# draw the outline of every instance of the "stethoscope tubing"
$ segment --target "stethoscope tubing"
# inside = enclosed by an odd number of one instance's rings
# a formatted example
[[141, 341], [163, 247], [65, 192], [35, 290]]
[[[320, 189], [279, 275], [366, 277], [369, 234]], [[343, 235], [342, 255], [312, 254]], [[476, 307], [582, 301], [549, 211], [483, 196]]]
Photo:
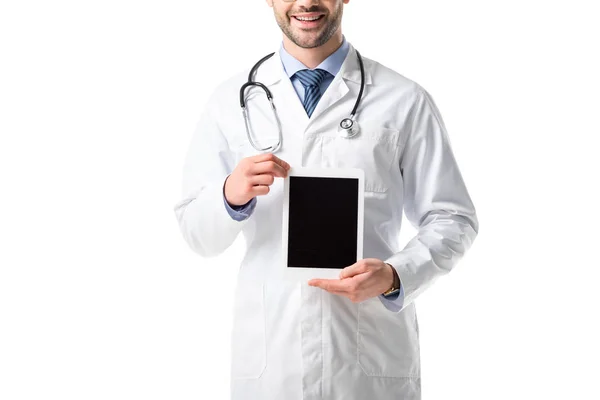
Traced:
[[[259, 151], [271, 151], [275, 152], [280, 146], [282, 137], [281, 125], [276, 112], [272, 94], [270, 90], [263, 84], [253, 80], [256, 72], [260, 65], [276, 53], [272, 52], [261, 59], [250, 69], [247, 82], [242, 85], [240, 89], [240, 105], [243, 115], [247, 136], [250, 142], [255, 149]], [[269, 101], [279, 128], [279, 142], [275, 147], [271, 146], [266, 148], [260, 148], [256, 146], [250, 135], [250, 126], [247, 111], [247, 106], [245, 100], [245, 92], [247, 88], [252, 86], [256, 86], [261, 88], [265, 93]], [[346, 137], [353, 137], [358, 131], [357, 127], [354, 123], [356, 112], [361, 101], [365, 84], [365, 78], [364, 65], [360, 53], [356, 50], [357, 58], [359, 63], [361, 75], [361, 84], [359, 92], [353, 108], [350, 114], [350, 118], [346, 118], [340, 122], [340, 130], [346, 132]], [[351, 135], [347, 133], [352, 133]]]

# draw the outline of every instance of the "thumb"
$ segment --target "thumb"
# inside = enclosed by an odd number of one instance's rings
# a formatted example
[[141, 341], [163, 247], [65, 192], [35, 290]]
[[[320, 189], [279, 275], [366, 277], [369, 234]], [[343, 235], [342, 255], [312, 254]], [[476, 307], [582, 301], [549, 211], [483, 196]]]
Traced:
[[367, 263], [363, 260], [361, 260], [341, 270], [340, 275], [339, 275], [341, 280], [342, 279], [349, 278], [362, 273], [368, 272]]

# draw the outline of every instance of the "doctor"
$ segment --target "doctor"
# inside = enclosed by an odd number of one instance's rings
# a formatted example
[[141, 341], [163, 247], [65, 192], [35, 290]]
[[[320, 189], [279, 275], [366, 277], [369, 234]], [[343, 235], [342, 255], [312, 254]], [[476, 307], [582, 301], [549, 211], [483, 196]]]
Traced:
[[[240, 88], [247, 82], [251, 67], [222, 83], [210, 98], [195, 131], [184, 163], [182, 199], [173, 207], [182, 235], [192, 250], [204, 257], [218, 256], [232, 244], [241, 231], [248, 246], [239, 270], [235, 292], [232, 343], [231, 397], [236, 400], [314, 400], [421, 399], [419, 336], [415, 299], [437, 279], [450, 271], [470, 248], [478, 232], [478, 218], [456, 162], [442, 118], [430, 94], [413, 81], [361, 54], [342, 36], [341, 23], [345, 0], [267, 0], [284, 35], [280, 48], [253, 71], [252, 82], [259, 82], [271, 93], [275, 115], [262, 87], [250, 84], [240, 95]], [[314, 279], [297, 285], [280, 280], [283, 179], [291, 167], [356, 167], [365, 170], [364, 258], [342, 270], [339, 279]], [[398, 244], [403, 212], [419, 233], [402, 249]], [[352, 138], [340, 134], [340, 121], [349, 117], [360, 98], [353, 120], [360, 129]], [[247, 121], [241, 113], [240, 103], [245, 106]], [[223, 296], [231, 294], [225, 286]]]

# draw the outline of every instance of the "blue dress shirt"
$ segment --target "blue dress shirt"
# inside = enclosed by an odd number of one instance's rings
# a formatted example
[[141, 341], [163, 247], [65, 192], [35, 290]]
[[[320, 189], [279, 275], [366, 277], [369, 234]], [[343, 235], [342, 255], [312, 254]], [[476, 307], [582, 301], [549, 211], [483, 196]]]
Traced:
[[[341, 46], [321, 63], [316, 68], [323, 69], [329, 73], [323, 80], [320, 85], [320, 91], [322, 96], [340, 69], [346, 57], [349, 50], [349, 45], [344, 36]], [[305, 65], [288, 53], [285, 49], [282, 41], [279, 52], [283, 67], [295, 90], [301, 102], [304, 102], [305, 89], [298, 78], [294, 75], [297, 71], [308, 68]], [[255, 197], [245, 204], [240, 206], [230, 205], [223, 194], [223, 199], [225, 207], [232, 218], [237, 221], [242, 221], [250, 217], [256, 206], [257, 198]], [[401, 283], [399, 293], [390, 297], [386, 298], [380, 295], [381, 299], [391, 305], [393, 309], [398, 309], [402, 307], [404, 296], [404, 290]], [[224, 193], [225, 184], [222, 189]]]

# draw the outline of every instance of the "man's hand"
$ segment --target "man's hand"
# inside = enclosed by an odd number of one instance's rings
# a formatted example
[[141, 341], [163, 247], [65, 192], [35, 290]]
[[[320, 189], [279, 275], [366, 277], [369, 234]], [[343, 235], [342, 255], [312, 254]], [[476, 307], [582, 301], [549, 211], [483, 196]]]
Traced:
[[225, 180], [224, 194], [227, 201], [230, 205], [243, 205], [250, 201], [253, 197], [267, 195], [270, 191], [270, 185], [272, 185], [276, 177], [286, 178], [290, 168], [289, 164], [272, 153], [265, 153], [245, 158], [242, 159], [230, 175]]
[[395, 273], [392, 266], [376, 258], [367, 258], [358, 261], [354, 264], [343, 269], [340, 274], [340, 279], [312, 279], [307, 282], [311, 286], [319, 287], [331, 293], [344, 296], [350, 299], [353, 303], [358, 303], [381, 294], [392, 287], [394, 281]]

